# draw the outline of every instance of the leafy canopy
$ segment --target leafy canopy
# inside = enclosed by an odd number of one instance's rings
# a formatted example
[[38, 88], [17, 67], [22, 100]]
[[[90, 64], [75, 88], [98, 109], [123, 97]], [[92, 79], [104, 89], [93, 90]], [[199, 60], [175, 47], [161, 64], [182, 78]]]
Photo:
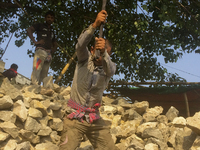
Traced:
[[[106, 9], [108, 13], [107, 21], [104, 27], [104, 36], [112, 42], [114, 53], [112, 56], [113, 61], [117, 63], [117, 75], [124, 74], [124, 80], [135, 81], [145, 81], [149, 80], [156, 81], [180, 80], [180, 78], [173, 74], [168, 74], [166, 69], [157, 62], [157, 56], [163, 55], [166, 62], [176, 62], [185, 52], [189, 53], [197, 49], [200, 44], [200, 29], [199, 17], [200, 7], [200, 2], [196, 0], [112, 0], [108, 0], [107, 3]], [[27, 38], [26, 29], [34, 23], [44, 21], [44, 15], [46, 11], [51, 10], [55, 12], [56, 16], [56, 21], [53, 25], [56, 33], [58, 43], [63, 49], [58, 48], [53, 57], [53, 61], [50, 68], [55, 72], [54, 78], [58, 77], [60, 73], [75, 51], [75, 46], [78, 37], [84, 28], [88, 27], [92, 23], [94, 22], [97, 14], [101, 9], [102, 4], [101, 0], [44, 0], [22, 0], [18, 1], [22, 8], [13, 0], [2, 0], [0, 3], [0, 16], [1, 20], [0, 25], [1, 26], [0, 43], [4, 42], [5, 38], [7, 38], [9, 34], [14, 32], [18, 40], [15, 41], [16, 46], [20, 47]], [[73, 62], [67, 71], [63, 76], [59, 84], [66, 85], [71, 84], [75, 67], [75, 62]], [[32, 56], [34, 52], [34, 49], [27, 50], [27, 54]], [[90, 44], [91, 45], [94, 41], [94, 37]], [[95, 35], [98, 36], [98, 29]]]

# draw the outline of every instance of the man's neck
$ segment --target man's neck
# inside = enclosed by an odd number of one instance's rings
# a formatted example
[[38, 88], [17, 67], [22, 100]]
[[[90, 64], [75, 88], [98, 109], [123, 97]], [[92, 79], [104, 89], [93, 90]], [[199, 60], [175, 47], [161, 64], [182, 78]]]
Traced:
[[46, 24], [48, 28], [51, 28], [51, 24], [47, 24], [45, 21], [45, 25]]

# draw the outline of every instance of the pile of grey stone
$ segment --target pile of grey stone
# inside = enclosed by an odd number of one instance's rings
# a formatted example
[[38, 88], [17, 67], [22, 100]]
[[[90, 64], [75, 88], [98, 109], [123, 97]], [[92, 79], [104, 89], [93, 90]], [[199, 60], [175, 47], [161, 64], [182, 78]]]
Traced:
[[[0, 150], [59, 150], [60, 136], [63, 129], [63, 124], [62, 120], [66, 113], [70, 113], [71, 109], [66, 104], [70, 97], [71, 87], [62, 87], [56, 84], [47, 84], [43, 86], [35, 85], [27, 85], [11, 84], [7, 78], [1, 79], [0, 92]], [[186, 118], [179, 116], [179, 111], [172, 106], [169, 109], [166, 114], [163, 114], [163, 108], [160, 106], [156, 106], [150, 109], [147, 101], [136, 102], [131, 104], [123, 98], [112, 99], [108, 97], [103, 97], [102, 104], [100, 108], [101, 117], [103, 118], [109, 127], [114, 141], [117, 147], [121, 150], [200, 150], [200, 112], [197, 112], [194, 116]], [[85, 136], [78, 150], [93, 150], [93, 147]], [[48, 80], [52, 82], [52, 79]]]

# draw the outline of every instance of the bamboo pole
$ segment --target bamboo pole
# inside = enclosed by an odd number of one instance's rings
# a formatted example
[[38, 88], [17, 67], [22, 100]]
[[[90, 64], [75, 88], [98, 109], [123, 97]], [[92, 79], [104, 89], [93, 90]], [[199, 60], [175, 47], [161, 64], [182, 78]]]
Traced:
[[[69, 55], [68, 51], [67, 51], [63, 48], [57, 43], [57, 46], [70, 57], [71, 60], [73, 58]], [[75, 63], [77, 62], [73, 59], [73, 60]]]
[[71, 58], [65, 66], [56, 80], [55, 83], [58, 83], [61, 79], [63, 75], [67, 70], [72, 62], [76, 57], [76, 51]]
[[184, 97], [186, 106], [186, 111], [187, 117], [190, 117], [189, 105], [187, 95], [188, 94], [184, 93]]

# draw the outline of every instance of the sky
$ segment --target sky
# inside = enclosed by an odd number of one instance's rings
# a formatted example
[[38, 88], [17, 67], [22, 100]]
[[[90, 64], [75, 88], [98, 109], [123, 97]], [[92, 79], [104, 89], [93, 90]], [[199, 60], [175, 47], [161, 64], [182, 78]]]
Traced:
[[[163, 57], [158, 57], [158, 61], [167, 69], [169, 73], [175, 73], [179, 74], [179, 76], [184, 78], [189, 82], [200, 82], [200, 55], [194, 52], [192, 53], [184, 53], [182, 57], [175, 63], [165, 63]], [[2, 58], [2, 59], [5, 63], [5, 69], [9, 69], [12, 63], [16, 63], [18, 66], [18, 72], [28, 78], [30, 78], [32, 70], [33, 58], [29, 58], [27, 54], [27, 49], [32, 49], [32, 46], [30, 45], [30, 41], [28, 38], [25, 42], [24, 45], [19, 48], [15, 45], [15, 37], [13, 36]], [[5, 49], [9, 40], [8, 38], [5, 42], [0, 45], [1, 48]]]

